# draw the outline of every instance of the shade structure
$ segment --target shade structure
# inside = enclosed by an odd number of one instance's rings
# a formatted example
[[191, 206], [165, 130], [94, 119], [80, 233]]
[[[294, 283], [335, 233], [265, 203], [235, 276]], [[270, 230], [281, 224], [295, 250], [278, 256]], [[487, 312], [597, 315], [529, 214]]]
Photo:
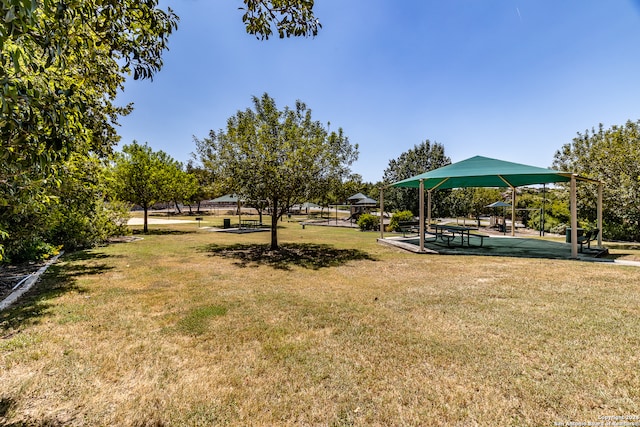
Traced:
[[[433, 190], [472, 187], [510, 187], [512, 191], [512, 223], [515, 224], [515, 209], [516, 187], [528, 185], [564, 182], [571, 182], [571, 218], [572, 240], [572, 255], [577, 258], [577, 237], [576, 233], [577, 225], [576, 191], [575, 186], [577, 180], [595, 183], [599, 185], [598, 227], [602, 230], [602, 208], [601, 204], [602, 184], [598, 181], [576, 175], [572, 173], [558, 171], [479, 156], [471, 158], [430, 171], [390, 184], [391, 187], [420, 188], [420, 251], [424, 249], [424, 191], [428, 192], [428, 210], [427, 222], [431, 221], [430, 206], [431, 194]], [[515, 235], [515, 227], [512, 227], [512, 235]]]
[[368, 197], [361, 193], [357, 193], [346, 199], [349, 201], [353, 202], [359, 200], [365, 199]]
[[377, 205], [377, 201], [371, 198], [367, 197], [364, 197], [366, 198], [360, 199], [355, 203], [355, 205], [362, 206], [375, 206]]
[[[516, 187], [528, 185], [561, 182], [570, 182], [572, 173], [558, 171], [479, 156], [471, 158], [393, 183], [391, 187], [419, 188], [421, 179], [426, 190], [435, 189], [444, 189], [474, 187]], [[580, 180], [597, 182], [586, 178], [576, 177]]]
[[496, 202], [495, 202], [485, 206], [485, 207], [490, 208], [502, 207], [506, 208], [507, 207], [511, 207], [511, 204], [502, 201], [498, 201]]
[[237, 195], [233, 194], [228, 194], [211, 200], [210, 202], [213, 203], [226, 203], [228, 204], [233, 203], [244, 202], [244, 200], [243, 199], [239, 199]]

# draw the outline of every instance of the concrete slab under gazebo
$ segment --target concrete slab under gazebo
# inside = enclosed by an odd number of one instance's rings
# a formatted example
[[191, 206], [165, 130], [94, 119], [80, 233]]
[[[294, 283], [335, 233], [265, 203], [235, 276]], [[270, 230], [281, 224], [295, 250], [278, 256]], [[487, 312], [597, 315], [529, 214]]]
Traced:
[[[504, 236], [500, 233], [485, 240], [483, 246], [464, 246], [456, 245], [448, 246], [440, 242], [428, 240], [424, 243], [424, 248], [419, 250], [419, 236], [407, 237], [396, 236], [389, 238], [381, 239], [380, 242], [386, 245], [400, 248], [415, 253], [425, 253], [445, 255], [466, 255], [534, 258], [557, 259], [575, 259], [571, 253], [571, 245], [562, 241], [554, 241], [533, 236], [521, 237]], [[597, 250], [593, 249], [578, 253], [578, 259], [607, 262], [614, 261], [600, 257], [609, 253], [606, 249]]]
[[[427, 213], [426, 224], [431, 227], [431, 200], [432, 192], [441, 189], [447, 189], [473, 187], [493, 187], [497, 188], [508, 187], [512, 190], [511, 222], [515, 225], [516, 197], [516, 188], [522, 186], [540, 184], [564, 182], [570, 183], [571, 203], [571, 258], [578, 258], [578, 249], [576, 187], [577, 180], [598, 184], [597, 227], [602, 231], [602, 196], [603, 184], [598, 181], [579, 176], [575, 174], [536, 167], [479, 156], [471, 158], [455, 163], [390, 184], [389, 187], [418, 188], [420, 200], [419, 237], [419, 250], [425, 253], [425, 202], [424, 193], [427, 192]], [[380, 210], [384, 210], [384, 187], [380, 192]], [[381, 239], [384, 239], [384, 228], [381, 223]], [[602, 244], [600, 232], [598, 238], [598, 247]], [[515, 227], [512, 227], [511, 236], [515, 236]]]

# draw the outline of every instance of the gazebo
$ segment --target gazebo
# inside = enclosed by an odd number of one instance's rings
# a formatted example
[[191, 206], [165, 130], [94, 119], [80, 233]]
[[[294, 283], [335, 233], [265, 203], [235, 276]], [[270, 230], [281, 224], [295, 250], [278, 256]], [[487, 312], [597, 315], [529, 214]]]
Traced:
[[368, 197], [361, 193], [357, 193], [347, 199], [350, 205], [350, 213], [352, 216], [360, 214], [364, 212], [369, 211], [373, 208], [377, 207], [377, 201]]
[[[602, 194], [603, 186], [602, 182], [579, 176], [575, 174], [515, 163], [480, 156], [476, 156], [471, 158], [455, 163], [390, 184], [389, 187], [419, 188], [420, 205], [420, 251], [424, 251], [424, 242], [425, 236], [424, 193], [427, 192], [427, 224], [431, 225], [431, 200], [432, 192], [439, 189], [447, 189], [471, 187], [509, 187], [512, 192], [511, 214], [512, 224], [515, 224], [516, 198], [516, 188], [521, 186], [562, 182], [569, 182], [571, 195], [571, 233], [572, 257], [576, 259], [578, 253], [576, 187], [576, 181], [590, 182], [598, 184], [598, 197], [597, 216], [598, 228], [602, 231]], [[381, 211], [384, 205], [383, 188], [380, 193]], [[384, 238], [384, 228], [381, 222], [381, 237]], [[511, 227], [511, 235], [515, 237], [515, 227]], [[597, 245], [601, 245], [601, 233], [599, 233]]]

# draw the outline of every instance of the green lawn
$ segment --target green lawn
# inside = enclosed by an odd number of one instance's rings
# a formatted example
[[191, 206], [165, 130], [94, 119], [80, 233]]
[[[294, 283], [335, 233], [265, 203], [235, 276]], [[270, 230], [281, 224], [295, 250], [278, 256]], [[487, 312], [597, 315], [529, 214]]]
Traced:
[[[64, 256], [20, 305], [0, 314], [0, 425], [19, 426], [115, 425], [130, 426], [288, 425], [526, 425], [537, 426], [568, 422], [601, 422], [606, 417], [640, 415], [640, 268], [573, 261], [495, 257], [418, 255], [376, 244], [377, 234], [348, 229], [301, 225], [284, 221], [279, 236], [284, 249], [279, 255], [268, 251], [269, 233], [236, 234], [211, 232], [194, 224], [153, 226], [143, 239]], [[611, 252], [622, 257], [637, 257], [636, 248], [624, 246]]]

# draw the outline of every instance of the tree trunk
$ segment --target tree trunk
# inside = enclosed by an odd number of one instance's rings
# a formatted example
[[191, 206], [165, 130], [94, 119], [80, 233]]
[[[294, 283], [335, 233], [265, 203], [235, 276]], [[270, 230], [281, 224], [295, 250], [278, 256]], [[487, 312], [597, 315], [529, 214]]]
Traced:
[[145, 203], [143, 206], [144, 214], [143, 228], [143, 232], [146, 233], [148, 232], [148, 207]]
[[177, 214], [181, 214], [182, 213], [177, 201], [174, 201], [174, 204], [177, 211]]
[[278, 224], [277, 225], [278, 217], [277, 213], [278, 211], [278, 200], [274, 198], [273, 203], [273, 207], [271, 225], [271, 245], [270, 249], [276, 251], [274, 250], [278, 250], [277, 228]]

